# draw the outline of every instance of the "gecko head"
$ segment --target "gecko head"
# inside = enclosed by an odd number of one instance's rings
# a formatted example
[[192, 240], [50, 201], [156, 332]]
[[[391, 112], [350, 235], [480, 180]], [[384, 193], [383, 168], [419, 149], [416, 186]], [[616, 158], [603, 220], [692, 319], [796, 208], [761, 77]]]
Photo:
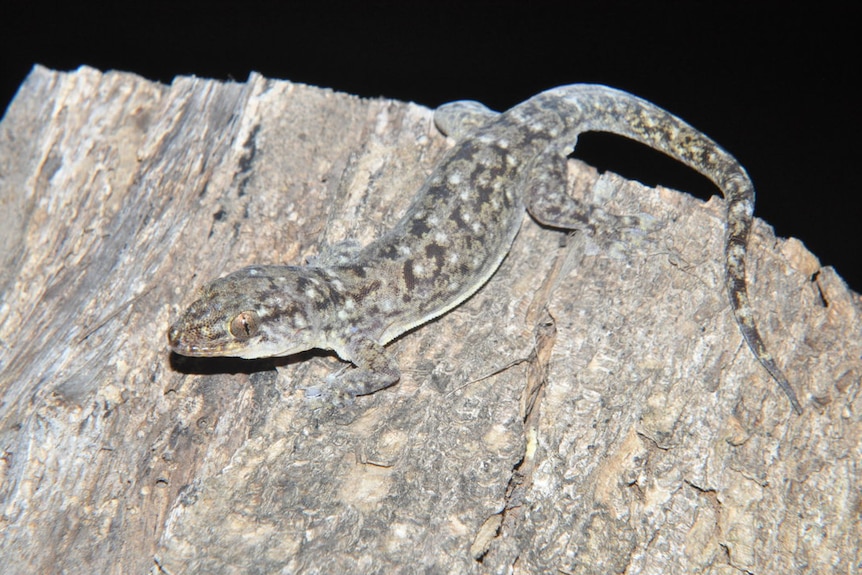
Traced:
[[199, 296], [170, 328], [167, 333], [170, 349], [181, 355], [199, 357], [229, 356], [250, 359], [289, 355], [320, 346], [316, 324], [313, 315], [328, 292], [323, 280], [309, 273], [307, 268], [288, 266], [255, 266], [245, 268], [210, 283], [200, 291]]

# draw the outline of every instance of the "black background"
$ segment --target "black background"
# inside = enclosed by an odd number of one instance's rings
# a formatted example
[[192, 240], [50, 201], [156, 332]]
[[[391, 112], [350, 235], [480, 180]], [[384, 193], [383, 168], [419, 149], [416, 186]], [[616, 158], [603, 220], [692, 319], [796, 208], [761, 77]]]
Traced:
[[[826, 265], [834, 265], [853, 288], [862, 292], [862, 272], [855, 233], [859, 226], [859, 168], [862, 137], [857, 83], [862, 78], [860, 19], [856, 3], [698, 2], [431, 2], [221, 2], [9, 2], [0, 5], [0, 107], [3, 111], [34, 63], [66, 71], [84, 64], [104, 70], [124, 70], [169, 84], [177, 74], [244, 81], [252, 69], [270, 77], [308, 83], [368, 97], [382, 96], [417, 102], [430, 107], [456, 99], [477, 99], [496, 109], [505, 109], [542, 90], [571, 82], [598, 82], [627, 90], [669, 109], [721, 143], [747, 168], [759, 193], [756, 214], [774, 226], [778, 235], [799, 237]], [[658, 183], [691, 191], [703, 199], [716, 192], [707, 181], [658, 155], [611, 136], [583, 136], [575, 156], [651, 185]]]

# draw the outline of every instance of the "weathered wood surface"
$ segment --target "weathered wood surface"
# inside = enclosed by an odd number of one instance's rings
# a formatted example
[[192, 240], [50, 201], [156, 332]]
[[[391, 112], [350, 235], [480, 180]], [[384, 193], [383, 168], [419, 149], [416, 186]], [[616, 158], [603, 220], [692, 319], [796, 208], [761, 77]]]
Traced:
[[722, 204], [662, 189], [649, 189], [572, 161], [572, 190], [621, 212], [649, 212], [662, 220], [662, 230], [638, 241], [568, 239], [527, 220], [511, 254], [488, 285], [456, 311], [391, 343], [405, 373], [400, 384], [335, 413], [310, 410], [301, 391], [341, 364], [323, 352], [275, 361], [185, 361], [167, 354], [165, 330], [202, 283], [248, 263], [296, 263], [346, 236], [367, 242], [396, 219], [446, 147], [424, 108], [392, 101], [368, 100], [253, 75], [245, 84], [180, 78], [168, 87], [131, 75], [86, 69], [62, 74], [36, 67], [0, 123], [0, 441], [1, 554], [5, 573], [241, 573], [692, 573], [850, 573], [860, 566], [861, 348], [859, 298], [795, 240], [778, 240], [762, 222], [755, 229], [749, 275], [762, 331], [804, 402], [805, 414], [797, 416], [742, 343], [722, 289]]

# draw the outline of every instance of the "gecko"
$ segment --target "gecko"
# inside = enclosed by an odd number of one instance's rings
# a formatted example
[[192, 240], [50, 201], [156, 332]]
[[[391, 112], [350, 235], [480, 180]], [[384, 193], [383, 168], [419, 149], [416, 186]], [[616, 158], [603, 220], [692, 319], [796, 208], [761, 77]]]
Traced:
[[624, 136], [670, 156], [712, 180], [726, 199], [725, 282], [731, 309], [741, 333], [756, 358], [780, 387], [797, 413], [803, 412], [797, 396], [760, 337], [747, 291], [745, 268], [748, 239], [753, 222], [754, 186], [741, 164], [710, 138], [658, 106], [629, 93], [602, 85], [574, 84], [547, 90], [500, 114], [476, 102], [463, 101], [442, 105], [433, 116], [440, 131], [457, 140], [414, 196], [406, 212], [393, 227], [365, 247], [331, 252], [305, 265], [252, 265], [210, 282], [167, 332], [170, 350], [180, 355], [199, 357], [229, 356], [251, 359], [290, 355], [312, 349], [331, 350], [354, 367], [326, 376], [323, 388], [306, 389], [306, 394], [349, 400], [389, 387], [400, 379], [399, 365], [384, 346], [399, 336], [455, 308], [482, 287], [494, 274], [509, 251], [520, 228], [525, 208], [538, 223], [562, 230], [594, 230], [597, 225], [640, 225], [637, 216], [611, 216], [575, 200], [565, 192], [566, 162], [581, 133], [596, 131]]

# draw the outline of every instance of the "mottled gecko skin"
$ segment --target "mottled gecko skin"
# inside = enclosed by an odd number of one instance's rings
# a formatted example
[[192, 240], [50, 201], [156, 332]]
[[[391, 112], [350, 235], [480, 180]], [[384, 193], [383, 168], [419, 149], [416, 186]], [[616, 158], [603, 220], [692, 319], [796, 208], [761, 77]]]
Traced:
[[746, 292], [745, 270], [746, 244], [752, 223], [754, 187], [741, 165], [714, 142], [670, 113], [630, 94], [600, 85], [571, 85], [548, 90], [499, 115], [474, 102], [458, 102], [441, 107], [434, 116], [439, 128], [458, 140], [418, 192], [406, 213], [388, 233], [354, 253], [323, 258], [313, 266], [250, 266], [210, 283], [168, 332], [170, 348], [178, 354], [203, 357], [234, 356], [248, 359], [288, 355], [314, 348], [333, 350], [343, 359], [352, 362], [356, 368], [327, 377], [327, 387], [315, 392], [342, 398], [371, 393], [396, 383], [400, 376], [397, 364], [383, 347], [399, 335], [450, 310], [475, 293], [492, 276], [509, 251], [520, 226], [525, 208], [540, 223], [563, 229], [588, 229], [595, 225], [638, 225], [637, 218], [616, 218], [580, 204], [565, 193], [566, 156], [573, 151], [580, 133], [594, 131], [618, 134], [665, 153], [711, 179], [727, 199], [726, 280], [733, 311], [741, 332], [758, 359], [782, 388], [796, 411], [801, 412], [800, 402], [761, 341]]

